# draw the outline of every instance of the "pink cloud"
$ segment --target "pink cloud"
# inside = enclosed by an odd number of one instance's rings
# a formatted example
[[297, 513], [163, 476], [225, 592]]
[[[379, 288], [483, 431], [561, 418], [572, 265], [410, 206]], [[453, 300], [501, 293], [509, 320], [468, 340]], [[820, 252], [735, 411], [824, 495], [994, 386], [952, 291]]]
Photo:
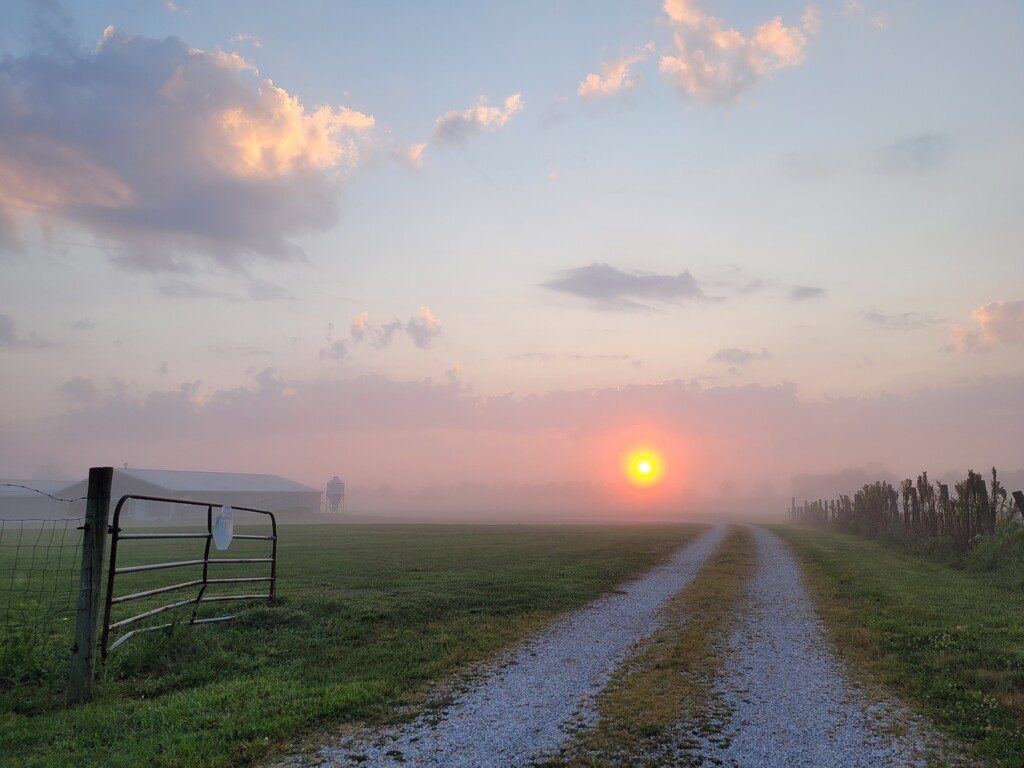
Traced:
[[477, 104], [463, 111], [452, 110], [437, 118], [434, 131], [435, 140], [442, 143], [460, 143], [472, 136], [488, 130], [495, 130], [504, 126], [523, 108], [522, 94], [516, 93], [505, 98], [504, 108], [488, 105], [486, 97], [481, 96]]
[[578, 95], [584, 98], [609, 96], [624, 90], [632, 89], [637, 83], [637, 77], [631, 73], [631, 69], [634, 65], [645, 59], [648, 54], [654, 50], [654, 44], [650, 43], [631, 56], [622, 57], [605, 61], [602, 66], [602, 74], [590, 73], [581, 83], [578, 89]]
[[1024, 300], [1010, 301], [1004, 301], [1000, 300], [989, 303], [979, 308], [972, 313], [972, 319], [978, 322], [984, 339], [993, 344], [1024, 344]]
[[[785, 26], [779, 17], [761, 23], [748, 38], [734, 29], [725, 27], [721, 20], [703, 11], [694, 0], [665, 0], [663, 7], [673, 31], [677, 54], [661, 56], [659, 67], [664, 77], [685, 96], [707, 102], [731, 103], [743, 92], [753, 87], [760, 79], [776, 70], [798, 66], [803, 61], [806, 38], [799, 28]], [[805, 9], [804, 18], [806, 23], [808, 13]]]
[[979, 329], [967, 329], [955, 324], [951, 330], [950, 341], [952, 348], [959, 352], [967, 352], [1003, 344], [1024, 344], [1024, 300], [1010, 301], [998, 300], [985, 305], [973, 311], [971, 317], [979, 324]]

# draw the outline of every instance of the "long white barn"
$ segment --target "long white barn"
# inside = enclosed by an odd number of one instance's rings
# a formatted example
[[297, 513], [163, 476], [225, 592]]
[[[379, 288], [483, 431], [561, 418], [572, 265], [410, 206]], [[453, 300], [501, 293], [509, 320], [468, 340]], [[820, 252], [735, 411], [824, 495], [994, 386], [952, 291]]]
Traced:
[[[110, 512], [123, 495], [138, 495], [177, 500], [208, 502], [212, 504], [254, 508], [274, 512], [282, 522], [292, 518], [303, 517], [321, 512], [322, 491], [276, 475], [147, 469], [115, 469], [113, 473]], [[194, 506], [135, 500], [129, 500], [123, 513], [138, 521], [155, 521], [175, 519], [192, 519], [205, 515], [205, 511]], [[64, 498], [76, 498], [87, 495], [88, 480], [84, 480], [63, 489], [59, 495]], [[77, 502], [73, 513], [84, 513], [84, 502]]]

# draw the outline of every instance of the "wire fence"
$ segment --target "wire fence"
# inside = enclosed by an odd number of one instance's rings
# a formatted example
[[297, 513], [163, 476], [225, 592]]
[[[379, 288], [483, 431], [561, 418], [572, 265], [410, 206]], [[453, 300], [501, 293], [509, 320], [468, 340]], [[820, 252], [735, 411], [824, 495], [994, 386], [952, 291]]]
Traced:
[[45, 679], [62, 677], [73, 635], [79, 585], [83, 516], [70, 517], [72, 500], [60, 499], [40, 490], [17, 485], [51, 499], [42, 510], [38, 504], [25, 503], [30, 512], [20, 517], [18, 501], [6, 498], [0, 525], [0, 692], [8, 692], [23, 685], [42, 683]]

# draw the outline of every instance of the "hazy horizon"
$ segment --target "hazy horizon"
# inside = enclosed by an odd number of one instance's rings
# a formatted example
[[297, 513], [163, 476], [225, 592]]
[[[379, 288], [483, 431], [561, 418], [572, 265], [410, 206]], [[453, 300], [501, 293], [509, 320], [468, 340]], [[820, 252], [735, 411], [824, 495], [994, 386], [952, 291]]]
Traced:
[[[274, 473], [320, 488], [336, 473], [361, 494], [389, 486], [410, 510], [448, 502], [497, 510], [518, 500], [532, 514], [589, 499], [594, 509], [652, 510], [749, 498], [789, 499], [798, 477], [857, 471], [902, 477], [976, 470], [1021, 478], [1024, 396], [1024, 185], [1024, 50], [1024, 5], [907, 4], [888, 0], [776, 1], [674, 0], [615, 4], [419, 5], [148, 2], [38, 3], [17, 0], [0, 35], [0, 433], [0, 478], [80, 478], [92, 466]], [[657, 480], [630, 475], [629, 458], [644, 450], [657, 457]]]

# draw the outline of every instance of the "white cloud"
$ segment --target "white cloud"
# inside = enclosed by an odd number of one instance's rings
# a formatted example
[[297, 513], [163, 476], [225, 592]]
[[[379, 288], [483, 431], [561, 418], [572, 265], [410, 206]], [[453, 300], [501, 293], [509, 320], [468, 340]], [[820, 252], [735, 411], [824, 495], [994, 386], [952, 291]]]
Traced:
[[435, 120], [434, 139], [441, 143], [459, 143], [486, 130], [494, 130], [505, 126], [513, 116], [523, 109], [521, 94], [515, 93], [505, 99], [504, 108], [488, 105], [486, 97], [481, 96], [477, 104], [463, 111], [450, 111]]
[[673, 31], [676, 54], [661, 56], [659, 70], [684, 96], [706, 102], [731, 103], [741, 94], [773, 71], [797, 66], [803, 61], [806, 38], [797, 27], [786, 27], [779, 16], [762, 23], [747, 37], [734, 29], [724, 27], [722, 21], [699, 8], [695, 0], [665, 0], [663, 7]]
[[602, 66], [602, 74], [590, 73], [581, 83], [578, 89], [578, 95], [584, 98], [608, 96], [635, 87], [637, 83], [637, 78], [631, 71], [631, 67], [645, 59], [648, 54], [654, 50], [654, 43], [649, 43], [633, 55], [605, 61]]
[[850, 18], [860, 15], [864, 12], [865, 8], [864, 3], [860, 0], [843, 0], [842, 8], [843, 15]]
[[305, 107], [298, 98], [266, 79], [258, 85], [251, 80], [255, 67], [238, 53], [197, 51], [176, 38], [155, 39], [127, 35], [109, 26], [94, 51], [76, 51], [69, 44], [60, 55], [35, 54], [0, 59], [0, 222], [7, 242], [16, 244], [18, 222], [27, 221], [86, 230], [110, 248], [121, 267], [154, 270], [186, 270], [196, 254], [229, 266], [246, 257], [290, 258], [299, 254], [289, 237], [330, 227], [337, 219], [338, 173], [358, 164], [361, 147], [370, 141], [374, 118], [342, 106]]

